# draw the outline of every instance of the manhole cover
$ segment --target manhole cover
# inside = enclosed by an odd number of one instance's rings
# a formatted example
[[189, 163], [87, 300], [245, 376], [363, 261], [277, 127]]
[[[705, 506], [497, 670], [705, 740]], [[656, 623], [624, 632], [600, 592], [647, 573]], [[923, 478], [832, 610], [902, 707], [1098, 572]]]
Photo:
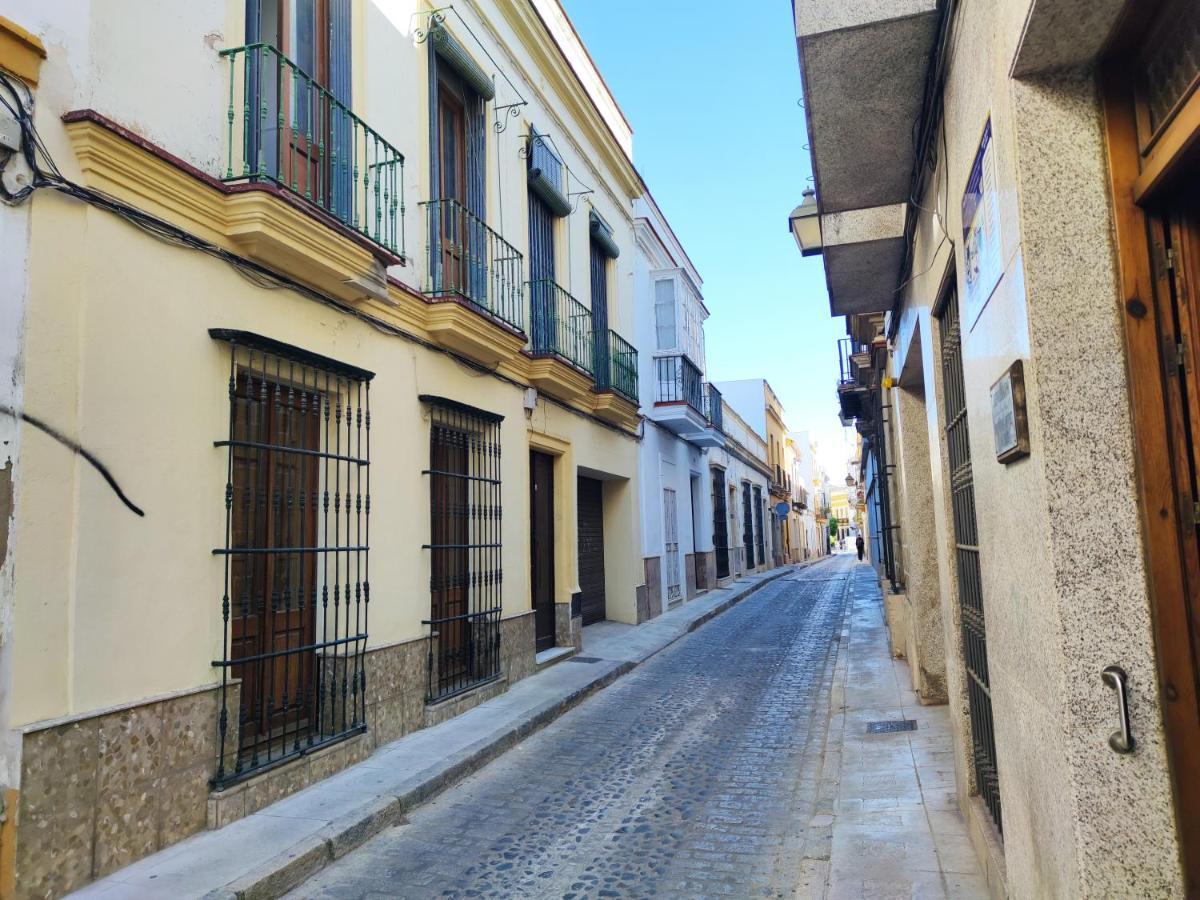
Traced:
[[868, 734], [878, 734], [911, 731], [915, 731], [917, 727], [917, 723], [915, 720], [908, 719], [904, 720], [890, 720], [869, 722], [866, 730]]
[[572, 656], [566, 661], [578, 663], [588, 663], [586, 664], [596, 663], [602, 661], [601, 658], [582, 656]]

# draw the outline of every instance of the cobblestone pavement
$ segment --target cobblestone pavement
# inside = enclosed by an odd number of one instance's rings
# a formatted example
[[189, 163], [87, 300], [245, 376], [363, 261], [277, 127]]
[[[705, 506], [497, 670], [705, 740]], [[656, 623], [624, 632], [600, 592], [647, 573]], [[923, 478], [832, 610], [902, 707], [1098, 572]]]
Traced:
[[412, 812], [406, 820], [326, 869], [292, 895], [298, 897], [551, 897], [577, 899], [600, 897], [791, 897], [803, 849], [803, 826], [811, 816], [825, 727], [832, 662], [842, 622], [851, 558], [841, 556], [779, 579], [663, 652], [463, 782]]

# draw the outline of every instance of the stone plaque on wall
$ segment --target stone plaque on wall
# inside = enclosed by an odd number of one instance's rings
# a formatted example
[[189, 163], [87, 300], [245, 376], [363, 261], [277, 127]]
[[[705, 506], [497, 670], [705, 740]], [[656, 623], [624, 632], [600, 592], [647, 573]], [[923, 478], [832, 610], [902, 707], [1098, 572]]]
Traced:
[[1022, 360], [1017, 360], [991, 388], [992, 421], [998, 462], [1007, 463], [1029, 455], [1030, 449], [1029, 444], [1028, 425]]

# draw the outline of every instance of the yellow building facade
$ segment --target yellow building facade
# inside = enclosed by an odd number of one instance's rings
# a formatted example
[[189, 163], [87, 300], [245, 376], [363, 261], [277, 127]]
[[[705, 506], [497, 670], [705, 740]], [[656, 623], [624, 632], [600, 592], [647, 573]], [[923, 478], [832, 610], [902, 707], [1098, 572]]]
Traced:
[[640, 591], [637, 356], [621, 335], [632, 334], [632, 202], [643, 190], [631, 164], [631, 131], [557, 3], [502, 1], [437, 10], [356, 0], [304, 5], [230, 1], [179, 6], [122, 2], [70, 12], [18, 2], [15, 18], [32, 35], [50, 35], [38, 83], [19, 86], [46, 152], [36, 158], [54, 184], [27, 197], [28, 241], [20, 466], [8, 549], [13, 577], [6, 734], [18, 755], [0, 861], [22, 895], [59, 895], [202, 829], [226, 824], [366, 756], [375, 746], [465, 710], [536, 670], [539, 650], [579, 647], [582, 624], [602, 617], [635, 623]]

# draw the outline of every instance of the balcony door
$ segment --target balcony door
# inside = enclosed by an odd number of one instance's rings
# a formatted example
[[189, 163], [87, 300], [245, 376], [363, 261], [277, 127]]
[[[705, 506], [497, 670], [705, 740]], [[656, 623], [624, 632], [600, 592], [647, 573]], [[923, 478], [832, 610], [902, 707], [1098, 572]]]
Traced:
[[350, 0], [247, 0], [247, 41], [275, 47], [279, 55], [265, 50], [251, 65], [248, 78], [264, 112], [256, 133], [251, 134], [251, 158], [259, 159], [265, 175], [322, 207], [341, 214], [349, 202], [352, 174], [350, 160], [352, 145], [351, 124], [337, 104], [350, 105]]
[[534, 352], [544, 352], [557, 346], [557, 331], [554, 284], [555, 276], [555, 251], [554, 232], [555, 218], [545, 201], [532, 189], [528, 192], [529, 210], [529, 246], [531, 325]]
[[466, 291], [468, 278], [465, 262], [468, 252], [469, 227], [465, 216], [466, 208], [466, 116], [462, 101], [444, 80], [439, 85], [437, 117], [438, 173], [440, 180], [440, 277], [439, 290], [460, 293]]
[[435, 53], [432, 62], [431, 130], [433, 143], [431, 182], [434, 194], [433, 215], [430, 224], [432, 277], [435, 295], [453, 293], [489, 310], [486, 268], [485, 160], [486, 142], [485, 101], [452, 66]]

